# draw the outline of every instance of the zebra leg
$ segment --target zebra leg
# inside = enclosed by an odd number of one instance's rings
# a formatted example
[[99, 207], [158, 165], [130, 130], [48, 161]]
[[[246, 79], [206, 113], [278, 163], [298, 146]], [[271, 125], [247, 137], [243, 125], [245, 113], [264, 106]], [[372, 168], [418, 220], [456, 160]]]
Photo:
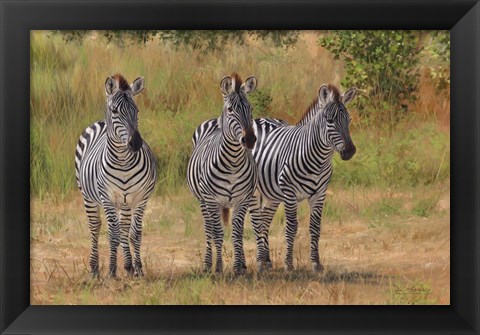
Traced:
[[311, 211], [310, 218], [310, 223], [309, 230], [311, 239], [310, 250], [310, 257], [312, 264], [312, 268], [314, 272], [322, 272], [324, 268], [320, 262], [319, 256], [318, 245], [320, 237], [321, 225], [321, 220], [322, 214], [325, 198], [325, 192], [322, 192], [322, 194], [314, 199], [309, 199]]
[[117, 211], [115, 207], [112, 203], [103, 200], [103, 205], [105, 213], [107, 218], [108, 224], [108, 235], [110, 247], [110, 252], [109, 277], [116, 277], [117, 259], [117, 250], [120, 243], [120, 229]]
[[130, 250], [129, 239], [129, 232], [132, 220], [131, 208], [127, 207], [122, 207], [120, 214], [120, 233], [121, 231], [120, 242], [123, 250], [124, 258], [124, 268], [127, 272], [127, 273], [132, 275], [133, 273], [132, 258]]
[[294, 269], [293, 262], [293, 250], [294, 242], [297, 231], [298, 226], [297, 215], [297, 201], [294, 194], [288, 194], [289, 199], [285, 201], [286, 227], [285, 234], [287, 247], [285, 261], [285, 265], [286, 269], [290, 271]]
[[210, 221], [210, 216], [208, 212], [206, 203], [204, 201], [200, 201], [200, 205], [202, 214], [204, 221], [204, 227], [206, 238], [206, 248], [204, 260], [204, 272], [208, 272], [211, 270], [212, 266], [212, 241], [213, 237], [212, 232], [212, 225]]
[[146, 201], [144, 201], [134, 210], [132, 223], [130, 227], [130, 235], [129, 233], [130, 242], [132, 243], [134, 252], [133, 263], [133, 275], [137, 277], [143, 276], [142, 264], [141, 259], [140, 252], [142, 233], [142, 222], [146, 205]]
[[235, 208], [233, 213], [232, 228], [232, 241], [234, 249], [234, 262], [233, 269], [236, 274], [244, 274], [246, 271], [246, 264], [243, 243], [244, 221], [245, 217], [248, 207], [248, 200], [245, 203]]
[[215, 244], [216, 252], [216, 264], [215, 271], [220, 274], [223, 270], [223, 265], [222, 250], [224, 234], [220, 216], [220, 207], [214, 203], [210, 203], [212, 204], [207, 204], [207, 208], [210, 218], [212, 232], [212, 236]]
[[257, 263], [259, 272], [262, 272], [264, 268], [263, 260], [265, 259], [265, 244], [262, 226], [261, 203], [261, 196], [257, 193], [251, 197], [250, 202], [249, 210], [251, 219], [252, 226], [254, 231], [257, 249], [257, 253], [256, 258]]
[[269, 243], [269, 229], [272, 222], [273, 218], [280, 203], [281, 202], [273, 201], [265, 205], [262, 210], [262, 225], [264, 233], [265, 253], [264, 259], [265, 261], [265, 265], [268, 269], [272, 269], [272, 263], [270, 258]]
[[88, 218], [88, 222], [91, 235], [91, 250], [90, 257], [89, 261], [91, 270], [91, 276], [95, 278], [99, 276], [99, 261], [98, 244], [98, 240], [100, 232], [101, 224], [99, 209], [98, 204], [88, 199], [84, 199], [84, 204], [86, 213]]
[[269, 247], [268, 234], [270, 225], [274, 215], [279, 205], [279, 202], [270, 202], [262, 208], [262, 204], [259, 195], [255, 195], [250, 202], [250, 212], [252, 224], [254, 230], [257, 247], [257, 262], [259, 271], [262, 272], [263, 270], [272, 268], [269, 252]]

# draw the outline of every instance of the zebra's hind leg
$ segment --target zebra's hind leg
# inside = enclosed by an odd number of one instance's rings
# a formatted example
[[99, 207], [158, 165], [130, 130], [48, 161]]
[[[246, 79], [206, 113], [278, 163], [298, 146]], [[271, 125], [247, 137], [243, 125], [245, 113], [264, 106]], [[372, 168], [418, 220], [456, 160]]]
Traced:
[[241, 205], [235, 208], [233, 215], [232, 226], [232, 240], [234, 251], [234, 262], [233, 269], [236, 274], [244, 274], [246, 271], [246, 266], [244, 250], [243, 245], [243, 241], [244, 221], [246, 212], [248, 208], [248, 202], [246, 202]]
[[265, 266], [268, 270], [272, 268], [272, 263], [270, 258], [269, 241], [269, 229], [272, 222], [273, 218], [280, 203], [276, 201], [271, 201], [264, 206], [261, 213], [262, 219], [262, 225], [264, 238], [265, 250], [265, 254], [264, 258]]
[[133, 264], [134, 271], [133, 275], [139, 277], [143, 276], [142, 264], [141, 259], [140, 252], [142, 233], [142, 222], [146, 205], [146, 201], [143, 202], [134, 210], [132, 223], [130, 227], [130, 242], [132, 243], [134, 251]]
[[109, 277], [116, 277], [117, 263], [117, 250], [120, 243], [120, 229], [117, 211], [114, 205], [107, 201], [103, 201], [103, 205], [105, 213], [108, 223], [108, 235], [110, 247]]
[[250, 212], [252, 225], [254, 230], [257, 247], [257, 254], [256, 258], [258, 266], [259, 272], [272, 268], [272, 264], [270, 259], [269, 250], [268, 233], [270, 224], [279, 205], [279, 202], [272, 202], [262, 205], [261, 197], [258, 193], [250, 199]]
[[212, 226], [209, 213], [207, 209], [207, 206], [204, 201], [200, 201], [201, 212], [204, 220], [204, 227], [206, 239], [206, 247], [204, 261], [204, 272], [209, 272], [212, 267], [212, 241], [213, 239]]
[[293, 194], [288, 194], [290, 200], [285, 201], [286, 226], [285, 233], [287, 247], [285, 261], [285, 266], [286, 270], [290, 271], [294, 269], [293, 262], [293, 248], [298, 226], [297, 215], [297, 202]]
[[120, 215], [120, 234], [121, 232], [120, 241], [123, 250], [124, 260], [124, 268], [129, 275], [133, 275], [134, 271], [132, 263], [132, 258], [130, 250], [129, 237], [129, 232], [132, 221], [132, 216], [131, 209], [125, 206], [121, 208]]
[[94, 279], [100, 276], [99, 267], [98, 239], [100, 233], [101, 223], [98, 204], [88, 199], [84, 199], [84, 204], [86, 213], [88, 218], [88, 222], [91, 235], [91, 251], [89, 260], [90, 266], [91, 275]]

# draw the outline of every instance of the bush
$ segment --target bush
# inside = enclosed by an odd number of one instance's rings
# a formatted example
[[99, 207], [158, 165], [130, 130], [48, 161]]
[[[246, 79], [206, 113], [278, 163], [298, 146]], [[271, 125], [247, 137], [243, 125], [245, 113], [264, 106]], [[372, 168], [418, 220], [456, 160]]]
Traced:
[[320, 45], [324, 47], [334, 54], [335, 58], [343, 61], [345, 68], [345, 76], [340, 83], [345, 87], [355, 86], [361, 91], [355, 102], [361, 118], [377, 119], [381, 122], [387, 122], [392, 129], [398, 121], [407, 112], [409, 104], [415, 100], [418, 83], [419, 71], [417, 66], [419, 59], [419, 39], [417, 33], [410, 31], [365, 31], [353, 30], [351, 31], [334, 31], [321, 36], [318, 41]]

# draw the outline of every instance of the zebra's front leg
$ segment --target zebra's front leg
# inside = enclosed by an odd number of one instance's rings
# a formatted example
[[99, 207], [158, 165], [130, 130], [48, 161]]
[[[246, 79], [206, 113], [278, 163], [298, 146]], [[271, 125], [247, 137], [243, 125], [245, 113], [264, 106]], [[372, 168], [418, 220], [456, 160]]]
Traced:
[[130, 227], [130, 235], [129, 233], [130, 241], [133, 246], [134, 253], [133, 262], [133, 275], [137, 277], [143, 276], [141, 257], [140, 253], [142, 233], [142, 222], [146, 205], [146, 201], [143, 202], [134, 210], [132, 223]]
[[128, 274], [133, 275], [134, 271], [132, 264], [132, 258], [130, 250], [129, 237], [129, 232], [132, 221], [132, 215], [130, 207], [122, 207], [120, 213], [120, 242], [123, 250], [124, 258], [124, 268]]
[[120, 243], [120, 228], [117, 211], [114, 205], [108, 201], [104, 201], [103, 204], [104, 209], [108, 223], [108, 235], [110, 247], [109, 277], [116, 277], [117, 261], [117, 250]]
[[99, 237], [101, 225], [101, 221], [99, 212], [99, 208], [98, 204], [94, 202], [84, 198], [84, 203], [85, 209], [88, 219], [89, 228], [91, 235], [91, 251], [89, 260], [91, 272], [91, 276], [94, 278], [99, 277], [100, 274], [99, 269], [98, 239]]
[[285, 262], [285, 266], [286, 270], [290, 271], [294, 269], [293, 262], [293, 252], [294, 242], [296, 235], [298, 226], [297, 215], [297, 201], [293, 193], [287, 195], [288, 197], [285, 203], [286, 226], [285, 233], [287, 247], [286, 251]]
[[311, 239], [310, 250], [310, 257], [312, 264], [312, 270], [315, 272], [323, 272], [324, 268], [320, 262], [318, 246], [319, 241], [320, 237], [322, 212], [324, 203], [325, 195], [319, 200], [310, 204], [311, 208], [310, 223], [309, 230]]
[[212, 225], [209, 213], [207, 209], [207, 205], [204, 201], [200, 201], [201, 212], [204, 220], [204, 227], [206, 239], [206, 247], [204, 259], [204, 272], [209, 272], [212, 267], [212, 246], [213, 234]]
[[222, 251], [224, 234], [220, 216], [220, 211], [221, 211], [220, 207], [216, 204], [207, 204], [208, 211], [210, 218], [213, 239], [215, 244], [216, 254], [216, 263], [215, 272], [219, 273], [223, 272], [223, 262]]
[[233, 215], [232, 226], [232, 240], [234, 251], [234, 264], [233, 266], [234, 272], [238, 275], [246, 273], [246, 264], [243, 243], [244, 221], [245, 217], [248, 207], [248, 201], [245, 201], [244, 203], [234, 209]]

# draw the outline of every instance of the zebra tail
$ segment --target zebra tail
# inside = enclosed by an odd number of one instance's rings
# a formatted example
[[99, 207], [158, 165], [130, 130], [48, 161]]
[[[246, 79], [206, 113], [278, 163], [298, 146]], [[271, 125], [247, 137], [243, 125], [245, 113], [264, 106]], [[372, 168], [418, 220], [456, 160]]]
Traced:
[[224, 226], [228, 226], [230, 219], [230, 209], [225, 207], [223, 208], [222, 209], [222, 213], [221, 215]]

